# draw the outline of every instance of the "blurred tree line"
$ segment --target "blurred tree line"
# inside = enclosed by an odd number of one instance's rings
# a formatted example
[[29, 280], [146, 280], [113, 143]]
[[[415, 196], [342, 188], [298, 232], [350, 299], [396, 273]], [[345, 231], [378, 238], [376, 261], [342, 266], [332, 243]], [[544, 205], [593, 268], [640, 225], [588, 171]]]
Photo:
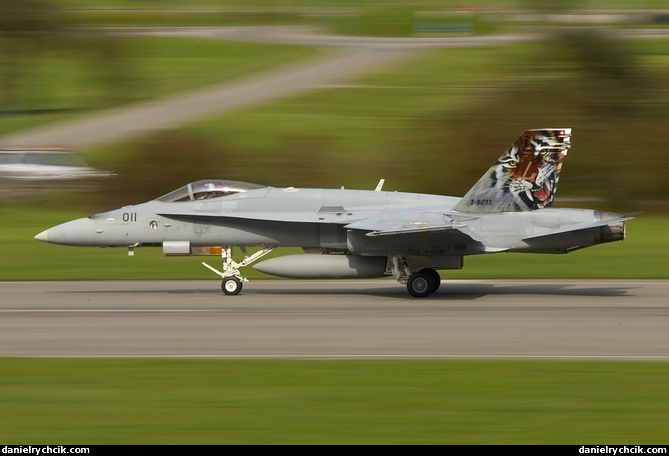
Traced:
[[21, 104], [21, 96], [25, 75], [28, 70], [29, 62], [33, 56], [44, 52], [51, 46], [52, 40], [58, 31], [60, 24], [50, 4], [42, 0], [3, 0], [0, 4], [0, 105], [3, 110], [11, 110], [18, 109]]
[[[1, 0], [0, 5], [0, 113], [11, 114], [33, 111], [88, 108], [92, 106], [71, 106], [73, 96], [69, 94], [58, 94], [50, 80], [49, 64], [60, 65], [66, 58], [73, 66], [80, 65], [86, 67], [90, 82], [100, 87], [95, 97], [84, 101], [84, 103], [98, 106], [113, 103], [128, 97], [129, 87], [128, 51], [123, 40], [105, 35], [71, 27], [68, 10], [58, 9], [52, 0]], [[82, 89], [75, 86], [68, 90]]]
[[[428, 167], [422, 171], [427, 175], [420, 183], [428, 191], [442, 194], [445, 181], [449, 183], [452, 194], [463, 195], [491, 162], [491, 151], [483, 144], [510, 144], [517, 134], [528, 128], [573, 127], [573, 151], [565, 162], [556, 201], [583, 198], [607, 200], [611, 209], [669, 211], [669, 136], [665, 134], [669, 126], [669, 68], [650, 65], [642, 57], [634, 41], [617, 39], [607, 30], [567, 28], [556, 32], [541, 48], [540, 52], [523, 62], [514, 62], [519, 79], [505, 82], [483, 92], [477, 100], [455, 116], [446, 113], [434, 113], [428, 118], [417, 119], [400, 148], [417, 143], [425, 154], [441, 162], [457, 157], [454, 165], [435, 171]], [[398, 152], [394, 155], [399, 161], [397, 167], [408, 166], [414, 159]]]
[[[574, 128], [574, 151], [565, 164], [558, 197], [578, 197], [607, 198], [620, 205], [669, 200], [669, 135], [665, 134], [669, 123], [669, 71], [647, 65], [633, 42], [616, 39], [606, 31], [582, 28], [560, 28], [533, 57], [513, 64], [518, 80], [497, 81], [484, 91], [477, 91], [472, 102], [455, 114], [446, 101], [442, 110], [432, 111], [407, 120], [395, 130], [382, 130], [377, 133], [388, 137], [389, 148], [355, 158], [357, 162], [335, 163], [331, 157], [346, 155], [337, 150], [337, 137], [317, 130], [286, 137], [285, 145], [269, 157], [256, 157], [221, 140], [211, 141], [193, 134], [160, 133], [136, 143], [117, 146], [123, 153], [113, 150], [109, 163], [96, 164], [118, 172], [118, 178], [105, 183], [91, 205], [107, 208], [153, 198], [191, 180], [207, 177], [220, 177], [278, 185], [341, 186], [342, 169], [373, 170], [374, 177], [402, 183], [400, 190], [463, 195], [503, 150], [490, 150], [486, 144], [510, 144], [526, 128], [567, 127]], [[131, 70], [132, 42], [72, 27], [66, 11], [58, 10], [50, 0], [0, 0], [0, 114], [13, 114], [33, 110], [99, 107], [132, 99]], [[101, 90], [84, 99], [88, 106], [54, 105], [48, 67], [34, 67], [44, 57], [56, 66], [66, 59], [86, 67], [89, 77]], [[565, 9], [572, 6], [572, 1], [547, 2], [527, 0], [518, 3], [535, 8]], [[71, 103], [71, 97], [62, 96], [63, 103]]]
[[668, 69], [646, 65], [634, 42], [619, 40], [605, 32], [586, 29], [566, 29], [556, 33], [527, 60], [512, 63], [517, 78], [497, 82], [485, 90], [477, 90], [465, 108], [455, 113], [446, 101], [442, 109], [407, 118], [402, 126], [377, 132], [388, 138], [388, 148], [340, 161], [347, 151], [338, 150], [338, 138], [327, 132], [315, 129], [298, 135], [286, 133], [284, 144], [265, 157], [232, 146], [223, 138], [207, 138], [180, 132], [164, 132], [125, 147], [133, 158], [115, 167], [120, 176], [99, 192], [98, 209], [151, 199], [189, 181], [207, 177], [220, 177], [283, 186], [337, 187], [350, 178], [346, 170], [354, 170], [368, 181], [384, 177], [398, 190], [440, 194], [463, 195], [521, 131], [531, 128], [573, 127], [573, 150], [565, 163], [556, 204], [571, 198], [607, 199], [604, 209], [628, 211], [666, 211], [669, 198], [669, 140], [669, 94], [667, 90]]

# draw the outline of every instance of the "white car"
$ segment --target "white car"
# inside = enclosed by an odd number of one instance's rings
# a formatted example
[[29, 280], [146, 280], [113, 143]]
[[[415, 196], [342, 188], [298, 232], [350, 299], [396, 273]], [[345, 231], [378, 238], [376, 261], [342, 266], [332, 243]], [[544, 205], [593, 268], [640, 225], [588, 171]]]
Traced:
[[46, 180], [61, 180], [113, 176], [111, 172], [89, 167], [83, 159], [70, 151], [58, 149], [13, 149], [9, 150], [0, 150], [0, 178], [7, 179]]

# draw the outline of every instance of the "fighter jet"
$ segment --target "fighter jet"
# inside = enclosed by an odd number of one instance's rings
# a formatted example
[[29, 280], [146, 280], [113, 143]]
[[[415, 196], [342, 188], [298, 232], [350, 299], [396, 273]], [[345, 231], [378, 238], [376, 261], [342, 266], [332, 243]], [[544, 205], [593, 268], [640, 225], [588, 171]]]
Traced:
[[[223, 259], [222, 270], [203, 264], [222, 278], [222, 291], [227, 295], [237, 295], [247, 280], [240, 271], [279, 247], [301, 247], [304, 254], [280, 256], [257, 263], [254, 268], [267, 274], [293, 278], [364, 278], [394, 276], [414, 297], [423, 298], [435, 292], [442, 282], [438, 270], [461, 269], [466, 256], [506, 252], [561, 254], [598, 244], [624, 240], [628, 218], [619, 214], [596, 210], [552, 208], [563, 161], [571, 145], [571, 128], [528, 130], [524, 131], [463, 197], [382, 191], [383, 178], [374, 190], [281, 188], [223, 179], [205, 179], [190, 183], [154, 200], [67, 222], [39, 233], [34, 239], [51, 243], [75, 246], [127, 247], [130, 256], [140, 246], [162, 247], [165, 255], [217, 255]], [[244, 261], [233, 260], [233, 246], [242, 249]], [[258, 249], [249, 255], [247, 248]]]

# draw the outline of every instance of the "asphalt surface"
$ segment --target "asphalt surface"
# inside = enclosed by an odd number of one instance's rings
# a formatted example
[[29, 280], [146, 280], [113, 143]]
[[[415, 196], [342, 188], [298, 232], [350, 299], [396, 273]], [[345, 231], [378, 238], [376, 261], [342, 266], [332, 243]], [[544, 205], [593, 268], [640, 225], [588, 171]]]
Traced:
[[252, 281], [239, 296], [223, 296], [218, 281], [0, 282], [0, 356], [118, 356], [308, 358], [466, 358], [669, 359], [669, 281], [444, 281], [439, 291], [425, 300], [410, 298], [405, 288], [391, 280], [361, 281]]

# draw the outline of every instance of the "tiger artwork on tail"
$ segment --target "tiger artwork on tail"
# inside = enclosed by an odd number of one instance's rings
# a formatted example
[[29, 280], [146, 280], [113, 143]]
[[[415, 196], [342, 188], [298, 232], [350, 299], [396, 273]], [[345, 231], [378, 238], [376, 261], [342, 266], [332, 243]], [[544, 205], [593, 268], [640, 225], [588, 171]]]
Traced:
[[563, 159], [564, 159], [570, 146], [571, 129], [539, 129], [525, 131], [516, 140], [486, 173], [481, 178], [453, 209], [457, 211], [471, 213], [492, 213], [529, 211], [548, 207], [553, 203]]

